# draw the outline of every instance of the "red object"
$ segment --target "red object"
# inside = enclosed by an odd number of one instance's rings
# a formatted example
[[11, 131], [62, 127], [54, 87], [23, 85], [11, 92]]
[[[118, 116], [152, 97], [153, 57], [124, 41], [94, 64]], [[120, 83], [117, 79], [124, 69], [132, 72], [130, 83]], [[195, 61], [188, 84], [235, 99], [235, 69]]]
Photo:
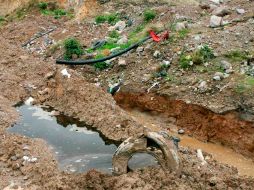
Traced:
[[169, 39], [169, 32], [167, 31], [162, 34], [162, 39], [165, 40]]
[[150, 32], [150, 35], [155, 42], [160, 42], [160, 38], [152, 29]]

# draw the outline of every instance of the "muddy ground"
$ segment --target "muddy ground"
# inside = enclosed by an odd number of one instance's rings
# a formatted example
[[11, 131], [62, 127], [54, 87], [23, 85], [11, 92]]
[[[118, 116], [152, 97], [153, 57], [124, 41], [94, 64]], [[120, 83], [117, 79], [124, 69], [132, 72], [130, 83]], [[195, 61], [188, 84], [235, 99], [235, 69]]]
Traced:
[[[239, 94], [235, 91], [235, 87], [246, 77], [238, 73], [241, 62], [234, 63], [235, 72], [222, 81], [212, 81], [213, 72], [201, 72], [197, 69], [183, 70], [179, 68], [176, 58], [172, 60], [172, 65], [168, 73], [178, 80], [154, 79], [150, 77], [163, 59], [169, 59], [179, 51], [184, 44], [188, 44], [191, 49], [201, 43], [207, 43], [212, 46], [218, 55], [216, 60], [224, 59], [223, 55], [233, 48], [253, 51], [253, 36], [248, 34], [254, 31], [253, 16], [253, 1], [245, 1], [233, 0], [225, 4], [233, 9], [240, 6], [246, 10], [246, 15], [238, 15], [235, 11], [226, 18], [230, 20], [239, 19], [240, 21], [221, 29], [212, 29], [208, 27], [209, 23], [210, 12], [199, 7], [197, 2], [160, 2], [149, 1], [145, 4], [140, 1], [112, 1], [102, 5], [95, 3], [101, 10], [131, 12], [135, 20], [133, 28], [141, 22], [139, 13], [148, 7], [153, 8], [163, 15], [160, 19], [153, 22], [165, 23], [174, 21], [176, 15], [184, 16], [193, 21], [193, 27], [187, 37], [169, 44], [156, 44], [150, 41], [143, 46], [151, 46], [145, 50], [144, 55], [138, 55], [135, 51], [123, 57], [128, 64], [123, 67], [118, 65], [117, 60], [113, 60], [114, 66], [110, 69], [96, 72], [92, 66], [71, 67], [55, 64], [55, 59], [63, 53], [62, 47], [52, 52], [52, 45], [44, 44], [45, 38], [40, 38], [28, 48], [22, 48], [22, 44], [33, 37], [39, 31], [46, 30], [53, 27], [58, 27], [46, 38], [57, 42], [71, 36], [77, 37], [84, 46], [89, 46], [94, 38], [102, 38], [107, 35], [108, 25], [94, 25], [94, 17], [87, 15], [83, 21], [64, 17], [59, 19], [43, 15], [35, 8], [28, 11], [20, 18], [12, 17], [12, 20], [5, 23], [1, 26], [0, 47], [1, 56], [0, 63], [0, 175], [0, 189], [151, 189], [254, 189], [254, 179], [248, 176], [239, 176], [236, 168], [222, 164], [213, 159], [211, 155], [204, 153], [208, 164], [203, 166], [198, 159], [195, 151], [186, 147], [180, 147], [179, 153], [183, 162], [183, 171], [180, 177], [169, 172], [165, 173], [162, 169], [146, 168], [119, 176], [104, 174], [94, 170], [83, 174], [72, 174], [59, 171], [54, 155], [44, 141], [7, 133], [6, 129], [16, 122], [19, 117], [13, 106], [19, 102], [31, 97], [35, 98], [35, 104], [42, 104], [51, 106], [67, 115], [77, 118], [100, 131], [109, 139], [120, 142], [129, 137], [142, 134], [144, 129], [142, 124], [132, 118], [124, 109], [129, 108], [138, 108], [142, 111], [148, 111], [163, 114], [169, 118], [175, 118], [174, 124], [187, 132], [185, 133], [203, 141], [221, 144], [253, 160], [254, 152], [253, 98], [252, 100], [253, 87]], [[124, 81], [124, 87], [114, 98], [106, 91], [109, 83], [121, 77]], [[196, 91], [201, 79], [207, 81], [208, 87], [205, 92]], [[35, 163], [28, 163], [23, 161], [23, 156], [35, 156], [39, 160]], [[158, 50], [164, 55], [158, 59], [153, 56], [154, 50]], [[65, 67], [71, 75], [70, 79], [60, 73]], [[146, 92], [155, 82], [159, 82], [159, 86], [151, 89], [151, 94]], [[197, 34], [201, 34], [201, 42], [197, 42], [192, 39]]]

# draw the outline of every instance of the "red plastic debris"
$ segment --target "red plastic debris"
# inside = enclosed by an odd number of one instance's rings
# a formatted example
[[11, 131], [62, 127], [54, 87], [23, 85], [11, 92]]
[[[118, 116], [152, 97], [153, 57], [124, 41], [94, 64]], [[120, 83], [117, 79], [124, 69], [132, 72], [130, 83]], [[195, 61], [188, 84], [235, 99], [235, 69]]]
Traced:
[[163, 33], [163, 34], [159, 36], [152, 30], [150, 30], [149, 34], [150, 32], [150, 35], [155, 42], [160, 42], [161, 40], [165, 40], [169, 39], [169, 32], [167, 31]]
[[169, 39], [169, 32], [167, 31], [162, 34], [162, 39], [165, 40]]
[[152, 30], [150, 30], [149, 34], [150, 32], [150, 35], [155, 42], [160, 42], [160, 37]]

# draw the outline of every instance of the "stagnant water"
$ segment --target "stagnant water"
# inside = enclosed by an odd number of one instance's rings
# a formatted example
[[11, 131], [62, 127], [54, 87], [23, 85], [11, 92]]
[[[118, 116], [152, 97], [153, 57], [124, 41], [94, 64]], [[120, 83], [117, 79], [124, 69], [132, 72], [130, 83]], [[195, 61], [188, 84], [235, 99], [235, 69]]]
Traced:
[[246, 158], [240, 154], [239, 154], [235, 152], [231, 149], [217, 144], [209, 143], [205, 143], [198, 140], [194, 138], [184, 135], [178, 135], [177, 132], [177, 126], [169, 123], [174, 119], [172, 118], [166, 118], [159, 115], [152, 115], [147, 112], [142, 112], [137, 109], [133, 109], [131, 110], [126, 110], [133, 118], [135, 120], [141, 123], [145, 126], [149, 128], [154, 131], [159, 131], [163, 129], [170, 129], [171, 134], [173, 131], [173, 135], [178, 136], [181, 140], [180, 145], [185, 147], [189, 147], [193, 149], [201, 149], [206, 152], [212, 155], [214, 159], [215, 159], [220, 162], [232, 166], [236, 167], [238, 170], [240, 175], [246, 175], [254, 177], [254, 162], [250, 159]]
[[[9, 132], [21, 134], [33, 138], [40, 138], [45, 140], [53, 150], [59, 163], [60, 169], [71, 172], [83, 172], [92, 169], [96, 169], [104, 172], [111, 173], [112, 171], [112, 157], [117, 147], [116, 145], [111, 142], [105, 140], [98, 132], [90, 130], [82, 123], [75, 119], [62, 115], [53, 116], [53, 111], [48, 111], [37, 106], [24, 105], [17, 107], [17, 111], [21, 114], [21, 120], [12, 127], [8, 129]], [[132, 169], [148, 166], [158, 166], [157, 161], [151, 156], [147, 154], [135, 154], [129, 162], [129, 167]]]

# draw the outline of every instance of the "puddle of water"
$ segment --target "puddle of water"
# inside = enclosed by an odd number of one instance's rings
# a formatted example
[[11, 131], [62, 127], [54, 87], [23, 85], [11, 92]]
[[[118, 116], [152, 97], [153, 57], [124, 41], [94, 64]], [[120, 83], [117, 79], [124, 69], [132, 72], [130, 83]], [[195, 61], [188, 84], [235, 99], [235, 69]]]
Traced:
[[[166, 118], [154, 115], [145, 112], [141, 112], [138, 110], [134, 109], [132, 110], [127, 110], [130, 115], [137, 121], [154, 131], [159, 131], [164, 130], [168, 128], [170, 128], [170, 133], [173, 135], [178, 136], [181, 140], [180, 145], [182, 146], [189, 147], [193, 149], [201, 149], [206, 152], [212, 155], [214, 159], [222, 163], [232, 166], [236, 167], [238, 170], [240, 175], [246, 175], [254, 177], [254, 162], [250, 159], [248, 159], [243, 156], [242, 155], [235, 152], [231, 149], [217, 144], [209, 143], [205, 143], [194, 138], [184, 135], [180, 135], [176, 134], [177, 132], [177, 127], [169, 122], [170, 121]], [[175, 133], [172, 134], [172, 128]]]
[[[45, 140], [51, 147], [55, 153], [59, 163], [60, 169], [71, 172], [83, 172], [92, 169], [96, 169], [103, 172], [112, 173], [112, 157], [117, 147], [116, 145], [103, 139], [99, 133], [88, 129], [84, 124], [72, 118], [63, 115], [53, 116], [52, 112], [46, 111], [40, 107], [36, 106], [23, 105], [17, 108], [17, 111], [22, 115], [21, 120], [12, 127], [8, 129], [9, 132], [21, 134], [33, 138], [40, 138]], [[138, 168], [155, 164], [156, 163], [155, 159], [148, 156], [134, 156], [134, 161], [130, 161], [131, 168]]]

